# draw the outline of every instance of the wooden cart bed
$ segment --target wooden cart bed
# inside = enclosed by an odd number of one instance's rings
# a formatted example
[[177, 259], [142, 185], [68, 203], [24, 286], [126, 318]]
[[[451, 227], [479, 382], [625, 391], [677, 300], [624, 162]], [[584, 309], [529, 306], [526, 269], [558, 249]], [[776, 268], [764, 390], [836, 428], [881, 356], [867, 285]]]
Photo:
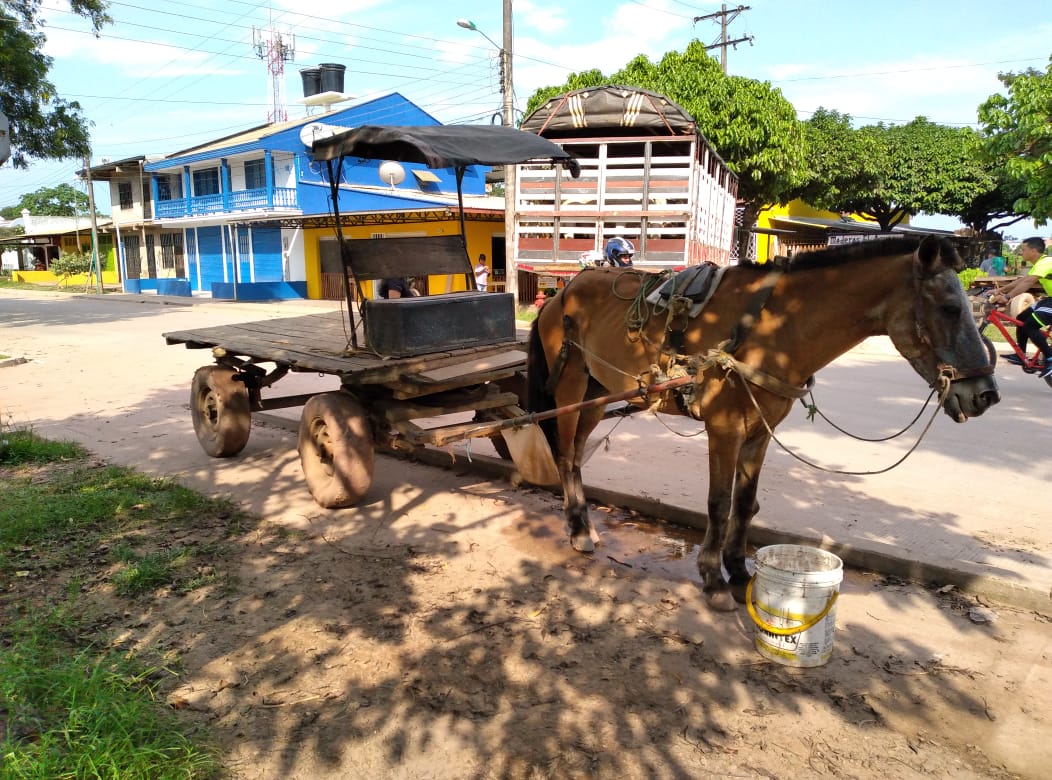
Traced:
[[163, 335], [169, 345], [181, 343], [192, 349], [220, 349], [230, 355], [287, 366], [295, 371], [338, 375], [345, 383], [364, 385], [403, 382], [409, 379], [417, 383], [438, 385], [447, 383], [459, 376], [472, 376], [474, 381], [486, 381], [488, 372], [508, 373], [506, 369], [525, 362], [524, 343], [509, 342], [396, 358], [382, 357], [361, 349], [356, 352], [351, 348], [346, 315], [340, 311], [169, 332]]

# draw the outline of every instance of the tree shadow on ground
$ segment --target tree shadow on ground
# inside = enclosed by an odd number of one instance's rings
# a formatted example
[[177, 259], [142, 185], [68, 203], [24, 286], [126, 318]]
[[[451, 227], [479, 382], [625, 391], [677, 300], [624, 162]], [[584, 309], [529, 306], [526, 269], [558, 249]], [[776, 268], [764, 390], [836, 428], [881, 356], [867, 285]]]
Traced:
[[[232, 495], [262, 519], [235, 541], [226, 564], [238, 573], [233, 592], [202, 590], [181, 598], [167, 593], [135, 604], [142, 651], [164, 635], [184, 668], [174, 691], [190, 704], [189, 713], [210, 724], [234, 761], [250, 761], [262, 776], [426, 774], [458, 777], [767, 775], [813, 770], [814, 752], [807, 747], [831, 721], [860, 735], [858, 753], [839, 756], [843, 772], [864, 766], [877, 748], [921, 773], [933, 747], [910, 745], [878, 731], [890, 713], [925, 720], [916, 703], [936, 699], [964, 717], [985, 718], [986, 707], [965, 673], [900, 674], [885, 664], [888, 657], [925, 665], [943, 644], [940, 637], [893, 636], [864, 622], [852, 626], [849, 645], [828, 666], [801, 673], [756, 658], [745, 615], [714, 615], [702, 610], [691, 569], [668, 575], [613, 555], [578, 556], [566, 549], [556, 497], [542, 491], [494, 488], [470, 476], [381, 457], [373, 488], [359, 507], [335, 511], [318, 509], [303, 486], [291, 433], [255, 425], [248, 449], [236, 459], [211, 461], [197, 447], [186, 407], [186, 387], [155, 389], [117, 414], [34, 421], [43, 429], [65, 429], [90, 449], [104, 441], [116, 460], [178, 479], [204, 492]], [[860, 512], [893, 521], [913, 518], [912, 506], [868, 505], [859, 493]], [[963, 636], [988, 631], [944, 610], [945, 623]], [[777, 721], [796, 723], [801, 744], [789, 744]], [[442, 762], [465, 753], [478, 757], [471, 767]], [[949, 539], [959, 533], [949, 524], [939, 528]], [[948, 733], [933, 720], [932, 732]]]

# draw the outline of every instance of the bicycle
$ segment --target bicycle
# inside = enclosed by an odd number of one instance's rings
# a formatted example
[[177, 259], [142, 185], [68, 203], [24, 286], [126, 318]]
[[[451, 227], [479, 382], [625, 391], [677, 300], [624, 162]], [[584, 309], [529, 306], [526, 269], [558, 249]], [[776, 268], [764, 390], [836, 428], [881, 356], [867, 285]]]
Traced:
[[[990, 327], [996, 328], [1002, 335], [1007, 343], [1021, 362], [1020, 366], [1025, 373], [1034, 374], [1044, 369], [1044, 358], [1041, 352], [1034, 346], [1032, 355], [1025, 353], [1019, 346], [1014, 337], [1013, 333], [1008, 330], [1009, 326], [1017, 327], [1021, 324], [1020, 320], [1004, 312], [999, 306], [987, 302], [982, 304], [983, 310], [983, 316], [978, 324], [980, 333], [987, 345], [991, 358], [991, 362], [996, 363], [997, 353], [988, 335]], [[1041, 330], [1047, 339], [1052, 338], [1052, 324]], [[1045, 382], [1052, 388], [1052, 377], [1046, 377]]]

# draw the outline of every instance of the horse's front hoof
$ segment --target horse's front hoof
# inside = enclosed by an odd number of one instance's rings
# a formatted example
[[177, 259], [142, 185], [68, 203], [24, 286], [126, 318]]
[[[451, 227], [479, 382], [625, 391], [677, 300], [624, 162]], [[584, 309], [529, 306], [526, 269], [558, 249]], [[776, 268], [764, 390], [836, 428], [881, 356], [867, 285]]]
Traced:
[[737, 604], [730, 590], [725, 589], [704, 593], [707, 606], [714, 611], [719, 612], [734, 612], [737, 608]]
[[579, 552], [586, 553], [592, 553], [595, 549], [595, 540], [591, 534], [585, 533], [571, 535], [571, 542], [573, 549]]

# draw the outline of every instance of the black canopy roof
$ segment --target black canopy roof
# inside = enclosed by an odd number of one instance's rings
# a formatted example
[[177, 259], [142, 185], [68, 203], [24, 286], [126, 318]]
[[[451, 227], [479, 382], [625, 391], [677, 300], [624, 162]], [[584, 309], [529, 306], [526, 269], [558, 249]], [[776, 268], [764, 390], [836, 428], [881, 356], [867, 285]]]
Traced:
[[551, 98], [522, 120], [522, 130], [552, 138], [586, 137], [598, 135], [630, 134], [639, 135], [691, 135], [697, 132], [696, 123], [687, 111], [664, 95], [635, 87], [612, 85], [603, 85], [566, 92]]
[[579, 165], [573, 155], [551, 141], [534, 134], [503, 126], [477, 125], [433, 126], [384, 126], [366, 125], [314, 141], [312, 149], [315, 160], [332, 160], [343, 156], [422, 163], [432, 168], [461, 168], [471, 165], [502, 165], [544, 160], [568, 165], [574, 177], [579, 173]]

